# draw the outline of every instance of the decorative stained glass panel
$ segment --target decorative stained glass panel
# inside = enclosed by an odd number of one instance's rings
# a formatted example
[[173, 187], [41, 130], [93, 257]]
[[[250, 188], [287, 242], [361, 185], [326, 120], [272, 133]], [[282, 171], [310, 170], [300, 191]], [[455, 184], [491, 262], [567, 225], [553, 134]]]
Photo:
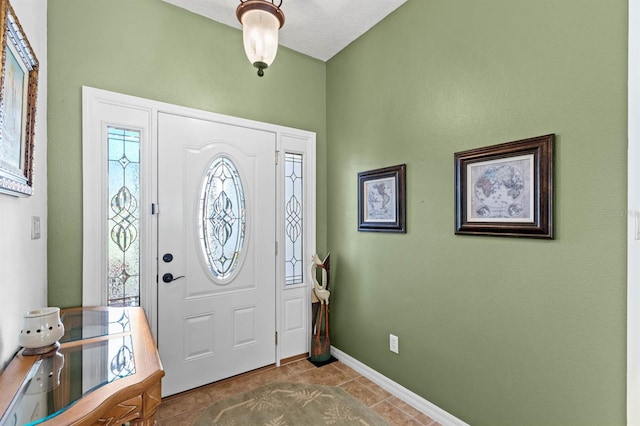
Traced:
[[285, 253], [285, 284], [287, 285], [303, 283], [303, 189], [302, 154], [286, 153], [285, 156], [285, 232], [286, 236]]
[[139, 306], [140, 302], [139, 294], [140, 290], [139, 276], [140, 272], [139, 224], [140, 216], [139, 204], [140, 194], [140, 131], [113, 127], [108, 127], [108, 207], [108, 234], [109, 238], [108, 255], [108, 306]]
[[222, 156], [212, 162], [204, 179], [202, 185], [199, 215], [201, 248], [211, 273], [217, 280], [228, 280], [236, 269], [243, 247], [245, 236], [246, 215], [245, 208], [245, 197], [243, 187], [238, 170], [230, 158]]

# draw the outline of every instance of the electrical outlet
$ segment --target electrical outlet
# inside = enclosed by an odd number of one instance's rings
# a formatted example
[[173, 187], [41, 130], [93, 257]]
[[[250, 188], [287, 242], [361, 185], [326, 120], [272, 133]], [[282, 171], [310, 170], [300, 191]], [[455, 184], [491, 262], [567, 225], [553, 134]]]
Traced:
[[397, 354], [399, 353], [399, 337], [392, 334], [390, 334], [389, 337], [389, 350]]

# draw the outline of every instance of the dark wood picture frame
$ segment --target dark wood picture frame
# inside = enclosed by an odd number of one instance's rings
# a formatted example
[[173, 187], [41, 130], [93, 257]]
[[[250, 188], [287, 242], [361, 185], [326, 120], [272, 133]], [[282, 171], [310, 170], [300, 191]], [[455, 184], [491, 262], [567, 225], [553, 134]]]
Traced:
[[541, 136], [454, 153], [456, 218], [455, 227], [455, 234], [542, 238], [550, 239], [554, 238], [553, 217], [553, 150], [555, 134]]
[[377, 169], [358, 173], [358, 231], [371, 232], [383, 232], [406, 233], [406, 164]]
[[1, 64], [0, 91], [0, 192], [16, 196], [29, 196], [33, 194], [33, 177], [34, 135], [36, 115], [36, 103], [39, 63], [34, 53], [15, 13], [8, 0], [0, 0], [0, 47], [2, 54]]

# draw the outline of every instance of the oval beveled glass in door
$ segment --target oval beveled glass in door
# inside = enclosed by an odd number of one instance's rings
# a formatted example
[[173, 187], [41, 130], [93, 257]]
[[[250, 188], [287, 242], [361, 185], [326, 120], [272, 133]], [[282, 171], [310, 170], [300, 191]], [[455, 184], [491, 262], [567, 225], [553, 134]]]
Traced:
[[225, 156], [221, 156], [214, 159], [209, 166], [202, 183], [199, 212], [200, 234], [201, 249], [212, 277], [220, 281], [228, 281], [237, 269], [244, 245], [246, 220], [245, 198], [243, 186], [237, 168], [231, 159]]

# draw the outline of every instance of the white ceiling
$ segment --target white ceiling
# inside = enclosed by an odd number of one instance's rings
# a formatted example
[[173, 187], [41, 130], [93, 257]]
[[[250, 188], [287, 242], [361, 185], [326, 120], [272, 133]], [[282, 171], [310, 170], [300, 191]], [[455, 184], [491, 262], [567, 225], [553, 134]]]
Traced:
[[[285, 25], [280, 31], [279, 41], [281, 45], [325, 62], [407, 1], [405, 0], [283, 0], [281, 7], [285, 15]], [[209, 18], [215, 21], [240, 29], [235, 13], [240, 0], [164, 0], [164, 1]]]

